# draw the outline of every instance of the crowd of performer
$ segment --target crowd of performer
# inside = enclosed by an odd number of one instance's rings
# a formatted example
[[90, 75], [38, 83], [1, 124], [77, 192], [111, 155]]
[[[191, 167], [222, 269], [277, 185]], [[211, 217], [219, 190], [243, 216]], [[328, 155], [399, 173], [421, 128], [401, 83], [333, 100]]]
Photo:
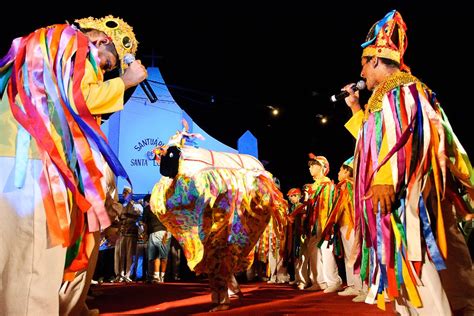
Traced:
[[[51, 25], [14, 40], [9, 51], [0, 61], [0, 163], [0, 307], [5, 315], [72, 315], [99, 314], [87, 308], [86, 297], [95, 272], [97, 279], [113, 266], [112, 282], [129, 283], [140, 274], [138, 258], [143, 257], [141, 277], [157, 285], [178, 278], [178, 270], [167, 275], [170, 249], [181, 250], [189, 269], [208, 278], [212, 302], [211, 311], [228, 310], [231, 296], [243, 297], [235, 274], [244, 273], [250, 278], [266, 278], [269, 283], [290, 283], [300, 290], [334, 293], [383, 308], [387, 301], [393, 302], [397, 313], [403, 315], [472, 315], [474, 311], [474, 270], [463, 230], [473, 217], [474, 172], [469, 159], [434, 92], [412, 74], [403, 59], [407, 45], [406, 25], [400, 13], [393, 10], [372, 26], [362, 47], [361, 76], [372, 93], [366, 105], [359, 104], [359, 93], [352, 82], [343, 88], [347, 93], [345, 101], [353, 116], [344, 126], [356, 138], [354, 157], [341, 162], [337, 183], [329, 178], [330, 162], [322, 155], [308, 154], [308, 170], [314, 182], [288, 191], [286, 200], [273, 177], [256, 158], [246, 155], [203, 151], [185, 143], [197, 136], [185, 128], [157, 151], [162, 177], [141, 203], [134, 201], [132, 189], [126, 186], [119, 200], [115, 177], [129, 178], [100, 129], [101, 115], [123, 110], [125, 90], [137, 85], [147, 77], [147, 71], [140, 61], [124, 62], [125, 55], [136, 53], [138, 43], [131, 27], [121, 19], [113, 17], [79, 19], [73, 24]], [[105, 81], [104, 73], [115, 71], [117, 76]]]

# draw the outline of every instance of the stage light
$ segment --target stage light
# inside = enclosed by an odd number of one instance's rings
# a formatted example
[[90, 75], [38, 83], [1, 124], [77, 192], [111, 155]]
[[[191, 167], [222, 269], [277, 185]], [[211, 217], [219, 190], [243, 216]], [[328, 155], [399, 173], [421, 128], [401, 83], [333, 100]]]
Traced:
[[320, 121], [321, 124], [326, 124], [328, 122], [328, 118], [325, 116], [321, 114], [316, 114], [316, 116]]
[[269, 105], [266, 107], [272, 110], [271, 112], [273, 116], [278, 116], [279, 114], [279, 109], [273, 106]]

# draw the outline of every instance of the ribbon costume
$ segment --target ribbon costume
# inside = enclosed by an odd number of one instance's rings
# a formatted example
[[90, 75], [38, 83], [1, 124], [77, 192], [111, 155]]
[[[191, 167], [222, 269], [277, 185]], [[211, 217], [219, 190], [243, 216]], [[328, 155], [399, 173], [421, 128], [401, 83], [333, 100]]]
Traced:
[[[57, 314], [58, 289], [66, 266], [65, 280], [72, 280], [76, 272], [86, 268], [91, 245], [91, 233], [111, 224], [104, 207], [105, 195], [105, 164], [109, 165], [116, 175], [128, 178], [125, 171], [112, 151], [99, 125], [101, 114], [114, 112], [123, 109], [124, 83], [120, 77], [105, 81], [103, 71], [100, 67], [99, 50], [89, 38], [75, 26], [67, 24], [58, 24], [36, 30], [28, 35], [14, 40], [9, 51], [0, 61], [0, 135], [0, 157], [2, 168], [0, 172], [0, 220], [3, 228], [0, 246], [0, 268], [6, 285], [0, 298], [0, 305], [5, 307], [7, 313], [22, 314], [26, 311], [34, 311], [37, 303], [41, 302], [41, 313]], [[119, 59], [125, 54], [135, 52], [137, 43], [131, 28], [120, 19], [109, 16], [99, 20], [91, 18], [78, 20], [80, 27], [104, 32], [115, 46]], [[23, 274], [28, 281], [12, 281]], [[23, 267], [27, 270], [15, 273], [14, 268]], [[67, 259], [65, 255], [65, 247], [69, 247]], [[13, 284], [22, 284], [23, 290]], [[14, 298], [20, 303], [12, 305]], [[128, 38], [128, 48], [123, 45]]]
[[[387, 75], [374, 87], [366, 108], [355, 113], [346, 126], [357, 139], [354, 162], [355, 180], [354, 187], [356, 227], [360, 227], [361, 239], [361, 249], [355, 262], [361, 276], [370, 286], [368, 301], [377, 301], [379, 308], [385, 308], [384, 298], [395, 299], [398, 313], [405, 313], [415, 309], [417, 313], [440, 314], [450, 314], [450, 303], [453, 310], [472, 307], [472, 266], [466, 244], [460, 241], [454, 214], [466, 214], [466, 209], [461, 196], [466, 193], [472, 196], [474, 175], [469, 158], [456, 136], [434, 92], [412, 74], [403, 59], [407, 45], [406, 26], [399, 12], [393, 10], [372, 27], [364, 44], [362, 53], [363, 67], [369, 67], [373, 73], [385, 65], [380, 59], [397, 64], [398, 70]], [[371, 197], [373, 185], [384, 185], [393, 186], [395, 198], [391, 213], [383, 214], [378, 205], [373, 205]], [[450, 285], [448, 279], [456, 282], [457, 286]], [[367, 74], [368, 70], [363, 68], [362, 74]], [[467, 263], [462, 266], [456, 260]]]

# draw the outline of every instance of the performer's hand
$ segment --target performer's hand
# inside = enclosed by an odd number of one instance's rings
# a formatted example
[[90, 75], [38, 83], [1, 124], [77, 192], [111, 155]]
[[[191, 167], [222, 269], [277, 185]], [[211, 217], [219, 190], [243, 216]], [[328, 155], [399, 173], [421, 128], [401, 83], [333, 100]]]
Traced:
[[134, 60], [128, 67], [124, 72], [124, 73], [121, 77], [124, 83], [126, 89], [137, 85], [141, 82], [147, 78], [147, 71], [145, 67], [141, 64], [140, 60]]
[[345, 99], [345, 101], [348, 106], [351, 110], [353, 114], [357, 113], [361, 108], [359, 101], [359, 91], [355, 91], [351, 88], [355, 85], [352, 83], [345, 86], [345, 87], [340, 90], [345, 91], [346, 91], [350, 94]]
[[378, 206], [379, 202], [382, 213], [382, 215], [386, 215], [387, 213], [391, 213], [392, 209], [392, 205], [395, 201], [395, 193], [392, 185], [373, 185], [370, 190], [368, 198], [372, 198], [373, 205], [375, 214], [378, 210]]

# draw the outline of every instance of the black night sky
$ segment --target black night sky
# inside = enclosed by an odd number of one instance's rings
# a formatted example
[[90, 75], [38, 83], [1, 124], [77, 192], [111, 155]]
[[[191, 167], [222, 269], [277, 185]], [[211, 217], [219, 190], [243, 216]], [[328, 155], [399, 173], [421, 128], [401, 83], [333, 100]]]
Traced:
[[[371, 25], [393, 9], [400, 11], [408, 27], [408, 47], [405, 58], [413, 73], [435, 91], [459, 139], [472, 159], [474, 155], [471, 127], [472, 120], [468, 113], [473, 106], [471, 91], [473, 67], [471, 54], [472, 16], [468, 2], [402, 1], [292, 1], [245, 4], [241, 1], [222, 1], [218, 3], [199, 1], [187, 3], [180, 1], [135, 1], [126, 6], [117, 2], [99, 0], [90, 2], [78, 1], [63, 3], [45, 1], [37, 4], [13, 3], [14, 10], [2, 10], [0, 54], [4, 55], [14, 38], [28, 33], [39, 27], [89, 16], [100, 17], [109, 14], [121, 17], [133, 26], [140, 44], [137, 56], [146, 66], [158, 66], [176, 102], [209, 134], [235, 149], [239, 137], [248, 129], [259, 139], [259, 159], [268, 162], [267, 169], [280, 179], [284, 194], [291, 187], [311, 182], [306, 162], [308, 152], [326, 156], [331, 164], [330, 177], [336, 180], [340, 164], [353, 154], [354, 139], [342, 126], [351, 114], [344, 102], [332, 104], [328, 98], [347, 83], [359, 81], [361, 45]], [[279, 117], [272, 117], [268, 106], [278, 107], [281, 113]], [[325, 125], [320, 123], [318, 116], [327, 116], [329, 120]]]

